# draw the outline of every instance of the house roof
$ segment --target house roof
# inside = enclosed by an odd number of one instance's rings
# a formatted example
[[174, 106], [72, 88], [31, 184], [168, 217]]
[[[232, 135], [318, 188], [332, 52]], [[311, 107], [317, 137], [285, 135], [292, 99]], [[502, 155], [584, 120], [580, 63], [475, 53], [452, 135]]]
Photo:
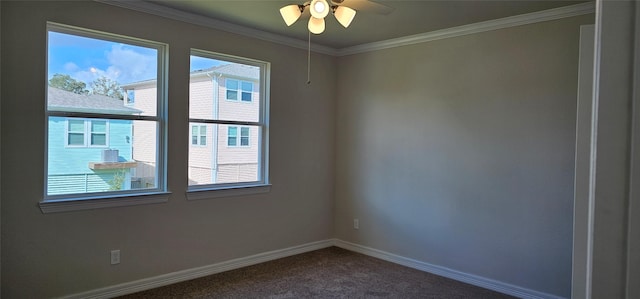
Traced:
[[[238, 78], [243, 79], [255, 80], [259, 80], [260, 75], [260, 71], [259, 67], [247, 65], [232, 63], [213, 67], [205, 69], [193, 71], [190, 74], [190, 76], [202, 76], [208, 74], [220, 74], [225, 76]], [[139, 87], [143, 85], [154, 83], [157, 81], [154, 79], [150, 80], [147, 80], [129, 83], [120, 85], [125, 89], [133, 87]]]
[[91, 94], [78, 94], [49, 86], [48, 89], [48, 96], [47, 100], [48, 106], [48, 110], [53, 111], [81, 112], [94, 113], [125, 114], [135, 114], [142, 113], [142, 111], [125, 106], [122, 100], [117, 99], [101, 95]]
[[259, 79], [259, 67], [233, 63], [235, 64], [229, 64], [217, 66], [201, 70], [198, 70], [191, 72], [192, 76], [200, 74], [209, 73], [216, 73], [229, 76], [238, 77], [257, 80]]

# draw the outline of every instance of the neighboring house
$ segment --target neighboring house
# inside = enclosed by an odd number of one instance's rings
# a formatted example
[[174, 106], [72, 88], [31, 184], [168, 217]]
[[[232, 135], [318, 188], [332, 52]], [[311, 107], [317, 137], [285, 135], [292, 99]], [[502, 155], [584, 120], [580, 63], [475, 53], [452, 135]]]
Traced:
[[[137, 166], [133, 159], [132, 140], [132, 120], [74, 118], [51, 116], [48, 122], [48, 162], [47, 195], [96, 192], [131, 188], [131, 179], [130, 168]], [[83, 95], [48, 87], [48, 111], [55, 111], [116, 114], [139, 114], [139, 110], [124, 106], [123, 101], [100, 95]]]
[[[258, 181], [259, 141], [259, 128], [254, 126], [199, 123], [191, 122], [189, 129], [189, 181], [190, 185], [199, 184], [228, 183]], [[259, 122], [259, 68], [240, 64], [227, 64], [206, 69], [195, 71], [190, 74], [190, 119], [208, 119], [253, 122]], [[155, 80], [124, 85], [127, 105], [142, 111], [143, 115], [156, 113], [155, 98], [157, 94]], [[138, 162], [144, 153], [156, 152], [149, 147], [154, 143], [142, 140], [136, 136], [155, 136], [153, 129], [134, 126], [134, 156]]]

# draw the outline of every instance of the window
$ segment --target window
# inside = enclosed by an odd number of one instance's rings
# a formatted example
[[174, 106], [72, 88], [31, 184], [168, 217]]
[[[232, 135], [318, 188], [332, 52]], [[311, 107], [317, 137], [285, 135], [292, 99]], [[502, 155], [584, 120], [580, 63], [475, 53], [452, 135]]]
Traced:
[[[164, 176], [164, 102], [164, 66], [166, 45], [158, 43], [52, 23], [48, 23], [47, 89], [46, 130], [46, 176], [44, 200], [41, 204], [42, 210], [53, 209], [56, 203], [73, 201], [77, 204], [93, 202], [91, 207], [121, 205], [129, 201], [113, 201], [113, 197], [134, 196], [144, 202], [158, 202], [158, 197], [152, 196], [166, 194]], [[134, 87], [141, 82], [154, 90], [138, 97]], [[206, 142], [206, 137], [199, 136], [198, 143]], [[206, 135], [206, 129], [198, 134]]]
[[236, 101], [238, 100], [238, 95], [240, 95], [240, 100], [244, 102], [252, 102], [253, 86], [253, 82], [234, 80], [236, 79], [226, 79], [225, 87], [226, 89], [226, 99]]
[[[238, 127], [234, 126], [230, 126], [228, 127], [227, 142], [227, 146], [238, 146]], [[250, 134], [250, 128], [248, 127], [240, 127], [240, 146], [249, 146]]]
[[106, 147], [108, 143], [108, 120], [93, 120], [71, 119], [67, 119], [67, 140], [66, 145], [70, 147], [85, 147], [89, 146], [94, 147]]
[[191, 144], [194, 145], [206, 146], [207, 144], [206, 140], [207, 132], [206, 128], [207, 129], [206, 125], [194, 125], [192, 126], [191, 141], [192, 139]]
[[67, 145], [72, 146], [86, 146], [85, 131], [85, 120], [75, 120], [71, 119], [67, 121], [68, 125], [67, 124], [68, 132], [68, 140]]
[[267, 78], [269, 63], [197, 50], [192, 50], [191, 56], [189, 114], [192, 131], [190, 143], [194, 144], [200, 140], [196, 137], [203, 134], [192, 128], [202, 127], [206, 124], [209, 130], [210, 146], [206, 148], [190, 147], [188, 162], [189, 172], [189, 196], [200, 192], [193, 191], [228, 190], [250, 187], [268, 186], [267, 154], [268, 118]]
[[133, 104], [135, 101], [135, 91], [133, 90], [126, 90], [125, 94], [126, 98], [126, 103], [129, 104]]
[[234, 127], [230, 126], [229, 128], [228, 126], [228, 140], [227, 145], [230, 146], [237, 146], [237, 127], [233, 126]]
[[249, 146], [249, 135], [250, 129], [247, 127], [242, 127], [241, 130], [241, 140], [240, 145], [243, 146]]

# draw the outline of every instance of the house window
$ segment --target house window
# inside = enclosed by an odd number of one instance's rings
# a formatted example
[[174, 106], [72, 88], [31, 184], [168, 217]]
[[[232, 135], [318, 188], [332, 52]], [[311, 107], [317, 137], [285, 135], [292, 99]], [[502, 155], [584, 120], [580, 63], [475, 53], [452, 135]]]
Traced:
[[226, 93], [226, 99], [234, 101], [240, 100], [244, 102], [251, 102], [252, 100], [253, 86], [252, 82], [236, 80], [237, 79], [226, 79], [225, 85]]
[[125, 94], [126, 98], [126, 103], [129, 104], [133, 104], [135, 101], [135, 90], [126, 90]]
[[241, 127], [241, 132], [240, 145], [243, 146], [249, 146], [249, 136], [250, 128], [246, 127]]
[[[189, 169], [189, 192], [222, 190], [261, 186], [268, 186], [267, 151], [268, 121], [268, 92], [268, 63], [192, 49], [191, 62], [189, 112], [191, 128], [208, 124], [211, 148], [206, 151], [194, 147], [190, 148], [188, 165]], [[196, 131], [192, 131], [192, 145], [195, 141]], [[245, 102], [245, 105], [237, 105], [234, 101]]]
[[67, 121], [68, 136], [68, 140], [67, 145], [72, 146], [86, 146], [85, 133], [85, 120], [71, 120], [71, 119]]
[[[165, 105], [164, 82], [164, 64], [167, 46], [164, 44], [53, 23], [47, 23], [47, 39], [48, 53], [47, 62], [46, 156], [44, 201], [40, 204], [44, 211], [60, 202], [66, 202], [65, 208], [93, 201], [92, 206], [101, 205], [110, 206], [109, 199], [114, 197], [135, 196], [142, 202], [155, 202], [157, 198], [149, 194], [166, 195], [164, 176]], [[144, 82], [155, 90], [134, 101], [136, 91], [132, 88], [123, 88], [137, 83]]]
[[94, 120], [72, 119], [67, 119], [67, 140], [66, 145], [70, 147], [85, 147], [89, 146], [94, 147], [106, 147], [108, 138], [108, 120]]
[[191, 144], [194, 145], [206, 146], [207, 144], [206, 139], [207, 133], [207, 129], [206, 125], [192, 125], [191, 136]]
[[[227, 146], [233, 147], [234, 146], [249, 146], [250, 134], [250, 127], [240, 127], [240, 136], [238, 136], [238, 126], [229, 126], [227, 132]], [[239, 144], [237, 143], [239, 139]]]
[[227, 145], [230, 146], [237, 146], [237, 127], [233, 126], [229, 126], [228, 129]]

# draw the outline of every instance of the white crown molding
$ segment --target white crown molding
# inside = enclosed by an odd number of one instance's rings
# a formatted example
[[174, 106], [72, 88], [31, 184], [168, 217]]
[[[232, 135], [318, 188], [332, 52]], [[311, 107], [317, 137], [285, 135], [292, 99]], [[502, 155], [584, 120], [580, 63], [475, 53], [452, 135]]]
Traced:
[[542, 11], [519, 15], [481, 22], [455, 27], [429, 32], [377, 42], [370, 43], [339, 49], [337, 49], [337, 56], [343, 56], [362, 53], [403, 46], [460, 36], [502, 29], [524, 25], [554, 20], [593, 13], [595, 12], [595, 2], [588, 2], [579, 4], [551, 9]]
[[[311, 50], [318, 53], [334, 56], [344, 56], [415, 44], [448, 38], [483, 32], [548, 21], [588, 14], [595, 12], [595, 2], [584, 3], [492, 20], [439, 30], [387, 40], [338, 49], [316, 44], [312, 44]], [[306, 50], [308, 46], [308, 42], [227, 22], [181, 11], [141, 0], [93, 0], [95, 1], [147, 13], [167, 18], [241, 35]]]
[[334, 239], [334, 246], [342, 248], [351, 251], [356, 252], [384, 260], [401, 265], [455, 280], [492, 290], [502, 293], [525, 299], [562, 299], [562, 297], [525, 288], [518, 286], [495, 280], [475, 275], [462, 272], [448, 268], [431, 264], [413, 259], [357, 244], [348, 242], [338, 239]]
[[[307, 50], [309, 41], [305, 41], [255, 29], [199, 15], [178, 10], [149, 2], [138, 0], [94, 0], [94, 1], [150, 14], [175, 20], [193, 24], [258, 39], [276, 43], [296, 48]], [[336, 49], [329, 47], [312, 43], [311, 46], [311, 51], [319, 53], [334, 56], [338, 55]]]

